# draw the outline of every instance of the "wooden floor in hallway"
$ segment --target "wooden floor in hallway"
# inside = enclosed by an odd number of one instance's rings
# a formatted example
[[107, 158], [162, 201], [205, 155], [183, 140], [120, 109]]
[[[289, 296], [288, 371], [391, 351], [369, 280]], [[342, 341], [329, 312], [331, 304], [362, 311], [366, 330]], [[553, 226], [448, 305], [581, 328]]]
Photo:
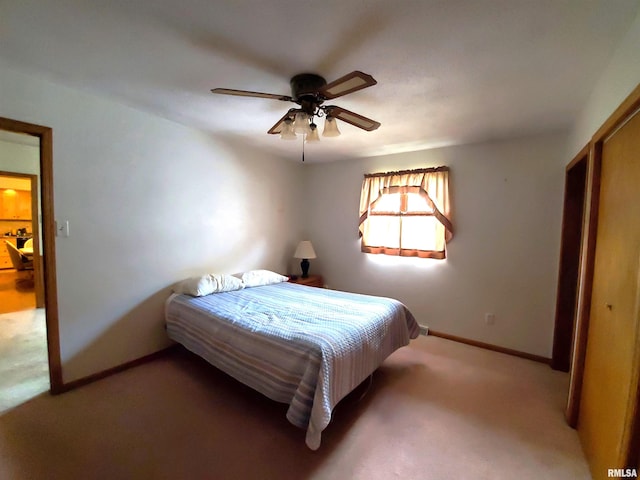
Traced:
[[5, 270], [0, 270], [0, 314], [30, 309], [36, 308], [36, 300], [33, 280], [28, 275], [23, 272], [18, 273], [15, 269], [9, 269]]

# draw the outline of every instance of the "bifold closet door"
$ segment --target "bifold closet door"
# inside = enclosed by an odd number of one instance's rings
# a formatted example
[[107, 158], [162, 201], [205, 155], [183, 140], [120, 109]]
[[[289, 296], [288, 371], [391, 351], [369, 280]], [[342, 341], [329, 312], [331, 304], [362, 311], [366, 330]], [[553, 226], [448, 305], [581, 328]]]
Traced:
[[636, 113], [602, 142], [601, 159], [601, 174], [593, 285], [583, 384], [578, 425], [579, 434], [594, 478], [607, 478], [607, 469], [629, 467], [628, 463], [635, 450], [632, 439], [637, 406], [639, 337], [640, 295], [639, 289], [640, 259], [640, 114]]

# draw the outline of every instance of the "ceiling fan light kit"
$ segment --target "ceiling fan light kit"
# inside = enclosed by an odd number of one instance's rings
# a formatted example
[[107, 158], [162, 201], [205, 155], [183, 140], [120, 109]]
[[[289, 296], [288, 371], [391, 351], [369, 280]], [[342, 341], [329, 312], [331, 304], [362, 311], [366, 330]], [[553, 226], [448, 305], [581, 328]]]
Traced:
[[320, 141], [320, 139], [318, 135], [317, 126], [315, 123], [310, 123], [309, 128], [310, 128], [310, 132], [306, 135], [306, 139], [305, 137], [306, 142], [315, 142]]
[[295, 140], [297, 139], [297, 135], [295, 133], [293, 129], [293, 121], [291, 118], [287, 118], [284, 122], [281, 133], [281, 139], [286, 140]]
[[325, 117], [323, 136], [328, 137], [336, 137], [340, 135], [336, 118], [366, 131], [373, 131], [379, 127], [381, 123], [334, 105], [324, 106], [324, 102], [377, 84], [376, 80], [368, 74], [358, 71], [354, 71], [330, 83], [319, 75], [307, 73], [296, 75], [290, 79], [291, 96], [222, 88], [211, 89], [212, 93], [230, 95], [263, 98], [293, 102], [299, 105], [299, 108], [291, 108], [267, 133], [272, 134], [279, 134], [283, 140], [293, 140], [297, 138], [297, 134], [301, 134], [307, 142], [319, 141], [317, 126], [314, 121], [314, 117]]
[[329, 115], [325, 117], [325, 121], [323, 133], [323, 137], [335, 137], [341, 135], [337, 125], [337, 121], [331, 116]]
[[293, 129], [296, 134], [308, 134], [310, 131], [309, 123], [310, 123], [308, 114], [302, 111], [295, 112], [295, 121], [294, 119]]

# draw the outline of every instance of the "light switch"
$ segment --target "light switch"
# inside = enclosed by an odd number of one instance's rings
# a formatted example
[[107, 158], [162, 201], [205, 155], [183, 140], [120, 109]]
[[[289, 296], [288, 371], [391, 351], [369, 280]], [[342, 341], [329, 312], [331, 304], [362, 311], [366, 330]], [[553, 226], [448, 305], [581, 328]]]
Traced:
[[70, 233], [69, 232], [69, 222], [68, 220], [64, 220], [62, 221], [56, 221], [56, 236], [61, 237], [69, 237]]

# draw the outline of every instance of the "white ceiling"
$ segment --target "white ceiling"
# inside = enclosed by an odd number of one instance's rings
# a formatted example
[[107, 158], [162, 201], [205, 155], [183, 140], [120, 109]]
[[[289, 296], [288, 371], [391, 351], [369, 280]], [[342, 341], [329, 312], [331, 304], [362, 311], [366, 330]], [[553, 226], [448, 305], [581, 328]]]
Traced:
[[296, 160], [300, 159], [301, 145], [265, 133], [294, 104], [273, 100], [214, 95], [209, 92], [214, 86], [289, 95], [289, 77], [302, 72], [317, 72], [330, 81], [356, 69], [371, 74], [379, 84], [331, 102], [383, 123], [377, 131], [366, 132], [340, 122], [342, 136], [306, 146], [307, 161], [335, 160], [533, 134], [569, 128], [617, 44], [638, 14], [639, 0], [245, 0], [55, 0], [0, 0], [0, 57], [17, 68], [105, 96], [134, 107]]

